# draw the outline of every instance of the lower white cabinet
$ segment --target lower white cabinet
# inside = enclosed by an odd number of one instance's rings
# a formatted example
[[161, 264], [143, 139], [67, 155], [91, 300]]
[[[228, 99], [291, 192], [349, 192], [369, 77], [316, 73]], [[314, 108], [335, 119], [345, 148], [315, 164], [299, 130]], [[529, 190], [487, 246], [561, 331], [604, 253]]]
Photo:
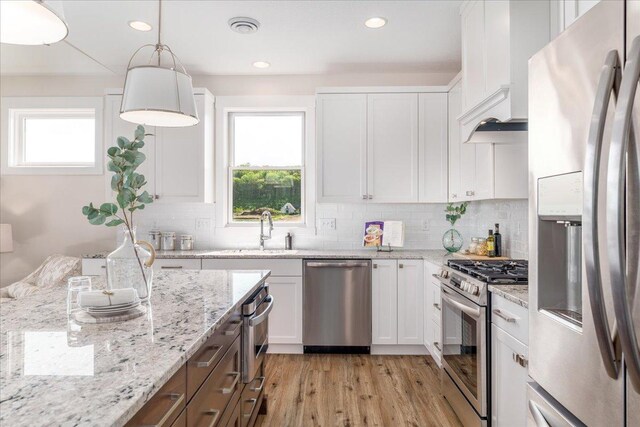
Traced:
[[424, 309], [423, 301], [424, 283], [423, 260], [373, 260], [372, 287], [372, 344], [405, 345], [423, 345], [424, 327], [423, 323]]
[[440, 283], [433, 275], [439, 273], [440, 269], [438, 265], [427, 262], [425, 262], [424, 299], [424, 345], [437, 363], [441, 368], [442, 348], [442, 336], [441, 319], [442, 315], [440, 293]]
[[269, 318], [269, 344], [302, 344], [302, 314], [303, 300], [302, 277], [282, 277], [274, 276], [267, 279], [269, 286], [269, 292], [276, 300]]
[[526, 395], [526, 387], [528, 375], [527, 367], [528, 359], [528, 347], [524, 344], [494, 324], [492, 324], [492, 367], [491, 371], [492, 409], [492, 426], [513, 427], [525, 426], [527, 422]]

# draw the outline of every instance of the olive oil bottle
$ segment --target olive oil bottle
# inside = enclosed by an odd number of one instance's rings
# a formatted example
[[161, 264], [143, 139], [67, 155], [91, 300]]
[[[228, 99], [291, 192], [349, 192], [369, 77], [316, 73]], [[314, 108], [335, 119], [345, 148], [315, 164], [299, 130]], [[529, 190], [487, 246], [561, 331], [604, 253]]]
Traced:
[[487, 248], [487, 253], [488, 257], [495, 257], [496, 255], [495, 238], [493, 232], [490, 228], [489, 233], [489, 234], [486, 240]]

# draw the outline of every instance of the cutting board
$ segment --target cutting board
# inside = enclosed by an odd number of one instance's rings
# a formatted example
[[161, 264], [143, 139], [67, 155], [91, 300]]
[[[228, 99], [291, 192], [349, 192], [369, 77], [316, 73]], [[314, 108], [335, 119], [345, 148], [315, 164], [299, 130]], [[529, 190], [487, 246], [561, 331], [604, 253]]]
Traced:
[[493, 260], [508, 260], [511, 258], [505, 257], [491, 257], [472, 254], [465, 254], [461, 252], [455, 252], [457, 253], [453, 253], [453, 257], [470, 260], [482, 261]]

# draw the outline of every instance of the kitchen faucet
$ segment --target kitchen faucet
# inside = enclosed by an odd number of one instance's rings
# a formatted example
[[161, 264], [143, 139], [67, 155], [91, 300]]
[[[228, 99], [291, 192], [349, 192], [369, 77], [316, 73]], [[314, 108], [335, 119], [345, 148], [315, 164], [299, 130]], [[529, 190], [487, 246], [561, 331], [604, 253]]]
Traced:
[[[273, 225], [273, 221], [271, 213], [267, 209], [261, 214], [260, 223], [260, 250], [264, 250], [264, 244], [265, 240], [271, 239], [272, 235]], [[265, 234], [264, 229], [264, 225], [265, 219], [268, 220], [269, 226], [268, 235]]]

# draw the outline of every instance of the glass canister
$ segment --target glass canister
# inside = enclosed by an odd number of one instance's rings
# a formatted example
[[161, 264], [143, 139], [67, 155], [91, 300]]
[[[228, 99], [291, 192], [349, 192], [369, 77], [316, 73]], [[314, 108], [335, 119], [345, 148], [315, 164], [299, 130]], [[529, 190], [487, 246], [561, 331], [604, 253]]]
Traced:
[[179, 247], [181, 251], [189, 251], [193, 250], [193, 246], [194, 242], [193, 237], [192, 235], [181, 235], [180, 238], [180, 242]]
[[478, 240], [476, 254], [482, 256], [487, 256], [488, 254], [488, 250], [486, 240], [485, 238], [478, 238]]
[[477, 250], [478, 243], [478, 239], [477, 237], [473, 237], [471, 240], [468, 251], [472, 254], [476, 254]]
[[153, 246], [155, 250], [160, 250], [161, 248], [161, 232], [158, 230], [151, 230], [148, 235], [149, 243]]
[[175, 250], [175, 239], [176, 233], [174, 232], [162, 232], [161, 235], [161, 248], [162, 250], [171, 251]]

